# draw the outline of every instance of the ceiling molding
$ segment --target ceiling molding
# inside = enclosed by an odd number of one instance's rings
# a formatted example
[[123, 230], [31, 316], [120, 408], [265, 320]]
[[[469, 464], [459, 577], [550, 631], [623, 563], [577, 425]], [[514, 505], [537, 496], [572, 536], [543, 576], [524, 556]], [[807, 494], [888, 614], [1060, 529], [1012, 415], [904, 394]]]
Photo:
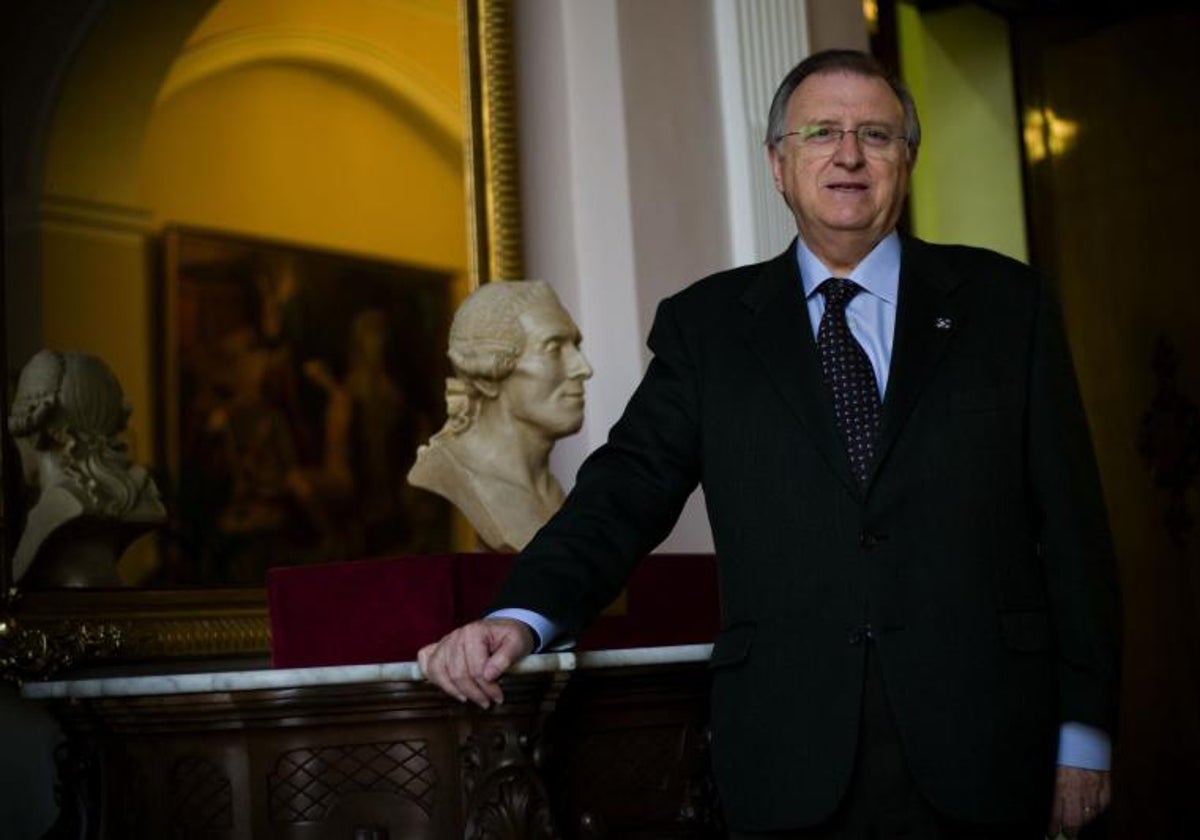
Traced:
[[457, 150], [464, 139], [461, 105], [454, 94], [432, 79], [422, 70], [398, 55], [375, 44], [338, 33], [290, 27], [267, 26], [243, 29], [201, 41], [185, 49], [172, 66], [157, 94], [155, 105], [161, 107], [183, 91], [216, 75], [260, 64], [297, 64], [350, 75], [378, 91], [400, 111], [418, 111]]

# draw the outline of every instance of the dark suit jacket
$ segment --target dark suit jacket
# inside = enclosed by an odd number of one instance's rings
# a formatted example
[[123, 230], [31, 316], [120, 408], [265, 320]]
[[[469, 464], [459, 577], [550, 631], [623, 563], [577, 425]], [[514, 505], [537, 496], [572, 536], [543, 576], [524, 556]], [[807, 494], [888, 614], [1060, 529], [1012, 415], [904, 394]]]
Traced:
[[1018, 262], [985, 250], [904, 240], [893, 355], [872, 476], [864, 492], [855, 482], [835, 426], [792, 249], [773, 260], [709, 277], [661, 303], [649, 340], [653, 360], [610, 440], [587, 460], [564, 507], [525, 550], [497, 605], [533, 608], [577, 631], [616, 595], [637, 560], [664, 539], [696, 482], [702, 482], [719, 560], [723, 627], [712, 656], [713, 761], [727, 820], [741, 830], [786, 828], [818, 822], [832, 811], [848, 783], [854, 762], [864, 661], [863, 627], [870, 626], [889, 698], [914, 777], [924, 794], [946, 815], [978, 821], [1010, 820], [1039, 813], [1049, 799], [1059, 723], [1068, 719], [1113, 730], [1117, 676], [1117, 592], [1112, 551], [1090, 441], [1057, 307], [1046, 283]]

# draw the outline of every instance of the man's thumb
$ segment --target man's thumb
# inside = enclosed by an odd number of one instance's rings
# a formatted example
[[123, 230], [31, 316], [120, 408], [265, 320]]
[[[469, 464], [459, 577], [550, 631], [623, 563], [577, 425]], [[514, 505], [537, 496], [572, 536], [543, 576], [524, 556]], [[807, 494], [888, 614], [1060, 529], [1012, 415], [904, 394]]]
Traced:
[[519, 640], [510, 635], [506, 634], [500, 637], [498, 646], [486, 662], [483, 671], [484, 678], [489, 682], [497, 680], [512, 664], [520, 646]]

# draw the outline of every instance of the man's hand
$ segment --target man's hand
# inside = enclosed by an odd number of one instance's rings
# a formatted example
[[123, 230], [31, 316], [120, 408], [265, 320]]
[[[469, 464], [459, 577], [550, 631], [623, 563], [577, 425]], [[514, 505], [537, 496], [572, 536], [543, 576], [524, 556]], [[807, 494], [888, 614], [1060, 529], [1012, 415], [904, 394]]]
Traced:
[[1069, 837], [1075, 837], [1080, 829], [1093, 820], [1108, 807], [1111, 796], [1110, 772], [1096, 771], [1060, 765], [1057, 769], [1052, 813], [1047, 833], [1053, 838], [1061, 831]]
[[425, 677], [461, 702], [471, 701], [484, 708], [503, 702], [503, 693], [497, 680], [511, 664], [531, 652], [534, 645], [533, 633], [527, 625], [514, 619], [499, 618], [476, 621], [458, 628], [435, 643], [422, 648], [418, 654], [418, 662]]

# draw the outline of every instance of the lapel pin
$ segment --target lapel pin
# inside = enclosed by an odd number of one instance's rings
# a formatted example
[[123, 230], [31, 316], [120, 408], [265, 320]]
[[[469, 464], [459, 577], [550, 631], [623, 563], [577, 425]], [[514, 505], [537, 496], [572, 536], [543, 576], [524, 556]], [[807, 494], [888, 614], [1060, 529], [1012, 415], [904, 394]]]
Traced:
[[935, 328], [942, 331], [947, 331], [953, 329], [953, 322], [951, 318], [942, 316], [944, 317], [936, 317], [934, 324]]

